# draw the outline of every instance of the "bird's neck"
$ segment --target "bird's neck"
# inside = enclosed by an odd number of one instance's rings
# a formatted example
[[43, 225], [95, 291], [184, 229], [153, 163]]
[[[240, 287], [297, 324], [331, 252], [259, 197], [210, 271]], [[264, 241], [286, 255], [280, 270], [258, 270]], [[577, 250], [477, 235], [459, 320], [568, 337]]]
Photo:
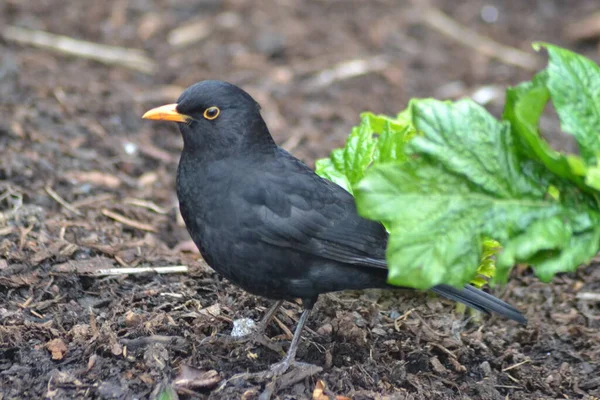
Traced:
[[252, 142], [246, 144], [249, 146], [254, 146], [257, 150], [261, 150], [276, 151], [277, 146], [266, 124], [262, 118], [257, 119], [253, 123], [252, 131], [256, 133], [253, 138], [247, 138], [246, 142]]
[[237, 121], [232, 123], [226, 131], [220, 131], [213, 135], [202, 136], [200, 140], [198, 137], [189, 137], [188, 141], [184, 135], [184, 147], [182, 157], [197, 159], [196, 163], [208, 163], [223, 159], [232, 158], [238, 159], [269, 156], [271, 154], [275, 154], [277, 150], [277, 146], [272, 137], [264, 120], [261, 117], [250, 120], [241, 118]]

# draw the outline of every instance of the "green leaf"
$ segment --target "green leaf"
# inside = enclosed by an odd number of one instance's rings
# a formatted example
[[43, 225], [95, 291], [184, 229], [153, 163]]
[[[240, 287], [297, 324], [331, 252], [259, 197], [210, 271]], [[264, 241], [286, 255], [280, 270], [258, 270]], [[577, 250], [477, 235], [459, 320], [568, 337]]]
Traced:
[[358, 127], [354, 127], [346, 143], [344, 150], [344, 171], [347, 178], [351, 185], [359, 181], [363, 177], [365, 169], [371, 164], [376, 146], [376, 140], [373, 136], [374, 131], [371, 126], [369, 118], [363, 118], [362, 122]]
[[376, 147], [376, 154], [374, 158], [374, 164], [401, 162], [405, 161], [407, 157], [404, 151], [405, 146], [407, 141], [413, 136], [415, 132], [410, 125], [400, 126], [386, 121], [382, 128]]
[[390, 130], [396, 132], [400, 132], [404, 130], [408, 125], [408, 121], [399, 121], [384, 115], [377, 115], [369, 112], [361, 113], [361, 119], [363, 122], [363, 124], [368, 124], [373, 132], [377, 133], [381, 133], [386, 130]]
[[594, 166], [590, 167], [587, 172], [585, 179], [585, 183], [596, 190], [600, 190], [600, 160], [598, 160], [598, 163]]
[[572, 236], [569, 242], [560, 253], [555, 257], [550, 257], [534, 266], [536, 274], [542, 281], [549, 282], [556, 273], [563, 272], [568, 272], [575, 271], [579, 265], [588, 263], [596, 254], [598, 251], [600, 239], [600, 228], [594, 228]]
[[574, 136], [579, 145], [581, 155], [588, 165], [596, 164], [600, 150], [600, 67], [591, 60], [570, 51], [549, 44], [537, 43], [536, 48], [542, 47], [546, 48], [549, 54], [549, 63], [547, 69], [547, 86], [555, 108], [560, 118], [562, 130]]
[[345, 174], [336, 168], [331, 158], [326, 158], [317, 160], [315, 165], [317, 174], [324, 178], [329, 180], [337, 184], [342, 187], [349, 192], [352, 193], [352, 189], [350, 184]]
[[359, 181], [364, 175], [365, 170], [374, 163], [391, 162], [401, 161], [405, 157], [403, 149], [412, 132], [410, 127], [406, 124], [401, 124], [387, 116], [375, 115], [371, 113], [362, 113], [361, 118], [361, 124], [353, 128], [344, 148], [337, 149], [332, 152], [329, 158], [321, 159], [316, 162], [316, 173], [321, 176], [338, 184], [352, 194], [352, 185]]
[[[414, 157], [403, 163], [377, 165], [367, 171], [365, 177], [354, 189], [359, 212], [365, 217], [389, 222], [390, 236], [387, 251], [390, 284], [424, 289], [443, 283], [460, 286], [473, 278], [482, 257], [482, 238], [494, 238], [505, 246], [503, 262], [498, 264], [498, 280], [505, 280], [514, 262], [529, 262], [541, 260], [540, 271], [571, 270], [573, 257], [567, 257], [568, 251], [563, 242], [549, 236], [558, 234], [559, 239], [569, 238], [569, 231], [585, 236], [595, 228], [592, 221], [599, 220], [596, 212], [582, 206], [578, 208], [565, 206], [548, 195], [550, 177], [537, 170], [529, 163], [522, 162], [507, 123], [498, 122], [481, 107], [469, 100], [460, 101], [454, 104], [432, 100], [411, 101], [412, 116], [416, 129], [423, 135], [414, 137], [407, 147]], [[524, 249], [522, 241], [536, 235], [543, 235]], [[562, 221], [562, 230], [556, 230], [555, 221]]]
[[549, 170], [560, 177], [568, 179], [575, 183], [580, 187], [584, 187], [584, 177], [586, 173], [586, 167], [582, 159], [574, 155], [565, 155], [551, 148], [549, 144], [540, 136], [538, 129], [539, 120], [549, 99], [550, 94], [546, 86], [547, 77], [546, 73], [540, 73], [530, 82], [522, 83], [516, 87], [507, 89], [506, 98], [506, 103], [503, 115], [504, 119], [510, 121], [513, 132], [518, 141], [520, 152], [541, 163]]
[[172, 385], [167, 383], [161, 383], [158, 388], [156, 392], [157, 393], [155, 398], [158, 400], [178, 400], [179, 398], [176, 391], [174, 389]]

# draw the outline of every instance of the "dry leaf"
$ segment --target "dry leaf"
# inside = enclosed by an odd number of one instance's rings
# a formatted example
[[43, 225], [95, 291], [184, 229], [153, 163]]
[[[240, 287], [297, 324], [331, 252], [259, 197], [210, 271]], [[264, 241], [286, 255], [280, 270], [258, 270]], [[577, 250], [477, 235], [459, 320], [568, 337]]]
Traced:
[[206, 307], [200, 310], [199, 311], [200, 314], [210, 317], [216, 317], [220, 315], [221, 311], [220, 304], [216, 303], [208, 307]]
[[67, 352], [67, 347], [63, 340], [59, 338], [57, 338], [52, 340], [46, 344], [47, 349], [51, 352], [52, 358], [54, 360], [62, 360], [64, 356]]
[[316, 383], [315, 388], [312, 395], [313, 400], [329, 400], [328, 396], [324, 394], [325, 386], [325, 384], [323, 380], [318, 380]]

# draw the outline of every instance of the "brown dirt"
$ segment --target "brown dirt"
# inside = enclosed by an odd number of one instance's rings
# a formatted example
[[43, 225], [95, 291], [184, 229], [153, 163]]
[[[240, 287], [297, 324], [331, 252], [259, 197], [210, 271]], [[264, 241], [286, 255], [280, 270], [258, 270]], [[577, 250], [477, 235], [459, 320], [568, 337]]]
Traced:
[[[341, 144], [362, 110], [393, 114], [403, 108], [410, 97], [461, 97], [485, 85], [507, 86], [528, 78], [530, 73], [467, 49], [424, 25], [414, 7], [391, 0], [365, 1], [319, 1], [173, 0], [94, 2], [46, 0], [31, 1], [7, 0], [0, 2], [0, 29], [10, 24], [107, 44], [144, 49], [159, 66], [154, 76], [0, 40], [0, 398], [148, 398], [171, 386], [180, 374], [193, 377], [196, 387], [178, 390], [181, 398], [256, 399], [265, 389], [265, 382], [233, 381], [220, 390], [218, 381], [241, 372], [262, 370], [281, 356], [260, 345], [227, 341], [233, 319], [244, 317], [259, 319], [269, 303], [244, 293], [216, 275], [194, 253], [186, 250], [187, 233], [177, 217], [173, 178], [181, 143], [174, 126], [150, 124], [139, 119], [147, 108], [174, 100], [182, 88], [200, 79], [227, 79], [248, 89], [263, 104], [264, 114], [278, 142], [309, 163]], [[516, 270], [509, 285], [494, 291], [526, 312], [530, 322], [526, 328], [493, 317], [474, 321], [453, 313], [453, 305], [424, 294], [372, 291], [321, 296], [299, 351], [299, 359], [324, 367], [324, 371], [308, 378], [287, 380], [271, 397], [283, 399], [310, 399], [318, 379], [325, 382], [325, 393], [361, 399], [475, 399], [590, 398], [600, 395], [600, 303], [577, 298], [577, 293], [600, 292], [600, 270], [594, 265], [542, 285], [525, 269]], [[597, 41], [568, 41], [564, 29], [597, 9], [597, 1], [441, 1], [433, 2], [459, 22], [502, 43], [527, 50], [531, 41], [542, 40], [563, 45], [599, 60]], [[319, 73], [345, 61], [383, 56], [384, 69], [319, 87], [315, 82]], [[105, 268], [189, 265], [190, 274], [96, 277], [92, 273]], [[209, 36], [185, 47], [173, 47], [167, 40], [174, 27], [194, 21], [204, 21]], [[267, 332], [274, 342], [287, 345], [286, 327], [292, 330], [301, 308], [289, 302]], [[498, 22], [488, 25], [479, 15], [485, 4], [499, 9]], [[114, 220], [111, 211], [137, 222], [136, 228]], [[495, 114], [501, 112], [501, 97], [487, 104]], [[76, 209], [60, 206], [56, 194]]]

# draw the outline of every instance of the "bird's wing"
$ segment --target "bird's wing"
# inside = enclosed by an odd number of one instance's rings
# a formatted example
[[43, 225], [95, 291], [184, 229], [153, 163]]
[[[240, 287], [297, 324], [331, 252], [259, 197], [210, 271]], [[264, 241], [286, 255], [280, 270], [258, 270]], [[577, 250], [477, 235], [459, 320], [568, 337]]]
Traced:
[[285, 176], [281, 174], [265, 176], [254, 184], [245, 186], [244, 199], [251, 207], [253, 225], [252, 230], [259, 240], [274, 246], [291, 248], [325, 259], [361, 266], [387, 269], [385, 258], [385, 249], [387, 241], [387, 234], [384, 227], [379, 223], [362, 218], [357, 213], [352, 196], [339, 186], [312, 174], [292, 174]]

